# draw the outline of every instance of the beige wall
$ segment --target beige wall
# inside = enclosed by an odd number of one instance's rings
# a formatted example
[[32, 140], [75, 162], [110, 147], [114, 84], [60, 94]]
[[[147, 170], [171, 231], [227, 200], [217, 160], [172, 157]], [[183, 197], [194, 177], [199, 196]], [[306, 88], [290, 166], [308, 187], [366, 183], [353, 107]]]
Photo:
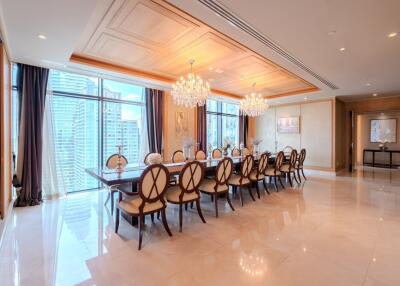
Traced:
[[[260, 146], [260, 150], [274, 151], [279, 150], [288, 145], [298, 149], [304, 148], [308, 151], [305, 165], [311, 168], [315, 168], [325, 170], [333, 170], [333, 125], [333, 113], [334, 103], [331, 99], [327, 101], [309, 102], [305, 103], [274, 107], [270, 108], [264, 115], [257, 118], [255, 124], [255, 137], [263, 140]], [[276, 132], [276, 122], [279, 117], [300, 116], [300, 133], [294, 134], [280, 134]], [[275, 144], [277, 147], [275, 150]]]
[[12, 188], [11, 183], [12, 177], [11, 164], [12, 160], [11, 149], [11, 66], [4, 48], [2, 44], [0, 44], [0, 101], [0, 157], [1, 161], [0, 172], [0, 218], [4, 218], [7, 212], [8, 207], [11, 200], [11, 190]]
[[[378, 119], [397, 118], [397, 143], [388, 143], [387, 145], [389, 149], [400, 150], [400, 142], [399, 138], [400, 130], [400, 111], [396, 112], [375, 113], [367, 114], [362, 114], [357, 116], [357, 123], [356, 150], [356, 165], [362, 165], [363, 155], [363, 149], [379, 149], [379, 143], [370, 143], [370, 119]], [[375, 157], [376, 163], [389, 163], [389, 155], [386, 153], [376, 153]], [[400, 154], [393, 154], [393, 164], [400, 164]], [[366, 162], [372, 162], [372, 154], [367, 152], [366, 157]]]
[[[192, 139], [196, 140], [196, 113], [195, 115], [196, 109], [185, 108], [174, 104], [172, 97], [169, 91], [165, 91], [165, 99], [164, 112], [165, 116], [164, 125], [164, 159], [170, 159], [174, 151], [178, 150], [182, 150], [183, 146], [182, 140], [187, 137], [194, 138]], [[178, 133], [175, 127], [175, 117], [177, 111], [183, 111], [187, 119], [187, 129], [182, 132]]]

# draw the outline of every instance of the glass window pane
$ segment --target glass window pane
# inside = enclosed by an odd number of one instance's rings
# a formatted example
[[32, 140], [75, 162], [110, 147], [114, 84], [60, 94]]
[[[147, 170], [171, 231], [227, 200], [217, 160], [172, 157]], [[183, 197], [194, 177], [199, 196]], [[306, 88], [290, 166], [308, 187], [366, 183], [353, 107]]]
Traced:
[[127, 159], [129, 163], [137, 163], [139, 159], [140, 141], [142, 114], [144, 111], [144, 107], [136, 105], [108, 102], [104, 102], [103, 121], [103, 143], [104, 165], [110, 155], [118, 153], [117, 145], [123, 145], [122, 153]]
[[211, 144], [213, 148], [218, 148], [218, 119], [217, 115], [211, 114], [207, 114], [207, 144]]
[[222, 142], [228, 141], [232, 146], [238, 146], [239, 144], [239, 122], [238, 117], [228, 116], [222, 116], [222, 128], [221, 132], [222, 138]]
[[17, 82], [17, 74], [18, 66], [17, 64], [13, 64], [12, 67], [12, 86], [15, 86], [16, 88]]
[[222, 113], [230, 114], [235, 115], [239, 115], [239, 105], [233, 104], [222, 102]]
[[206, 107], [207, 111], [216, 112], [218, 111], [218, 102], [214, 100], [207, 100], [207, 104]]
[[144, 102], [144, 89], [143, 87], [125, 83], [108, 80], [103, 80], [103, 96], [109, 98], [137, 102]]
[[98, 101], [92, 100], [60, 96], [53, 96], [51, 101], [53, 118], [55, 151], [56, 159], [57, 176], [64, 189], [68, 192], [97, 188], [99, 185], [98, 181], [88, 175], [85, 171], [86, 168], [90, 168], [97, 167], [99, 163], [99, 151], [98, 136], [99, 132], [98, 113]]
[[74, 94], [87, 95], [98, 96], [98, 79], [94, 77], [90, 77], [82, 75], [64, 72], [56, 70], [51, 70], [50, 90], [54, 92], [54, 93], [58, 92], [62, 92]]

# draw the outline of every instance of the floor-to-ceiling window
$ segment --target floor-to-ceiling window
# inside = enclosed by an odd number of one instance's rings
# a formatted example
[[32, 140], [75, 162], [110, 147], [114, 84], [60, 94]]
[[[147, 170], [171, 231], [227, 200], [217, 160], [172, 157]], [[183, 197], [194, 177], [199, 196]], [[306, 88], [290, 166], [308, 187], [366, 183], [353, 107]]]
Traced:
[[[122, 154], [127, 157], [130, 164], [138, 161], [141, 141], [142, 123], [145, 110], [144, 88], [133, 84], [55, 70], [51, 70], [49, 79], [48, 96], [50, 106], [46, 107], [51, 111], [52, 130], [57, 176], [63, 189], [68, 192], [72, 192], [98, 188], [100, 183], [86, 173], [84, 169], [104, 165], [109, 156], [118, 152], [118, 146], [122, 145]], [[13, 105], [13, 141], [14, 151], [17, 152], [18, 114], [18, 98], [16, 88], [16, 65], [14, 66], [13, 81], [14, 98]]]
[[239, 105], [227, 102], [214, 100], [208, 100], [206, 108], [207, 108], [207, 143], [212, 145], [213, 148], [217, 148], [222, 146], [228, 142], [232, 145], [237, 146], [239, 145]]

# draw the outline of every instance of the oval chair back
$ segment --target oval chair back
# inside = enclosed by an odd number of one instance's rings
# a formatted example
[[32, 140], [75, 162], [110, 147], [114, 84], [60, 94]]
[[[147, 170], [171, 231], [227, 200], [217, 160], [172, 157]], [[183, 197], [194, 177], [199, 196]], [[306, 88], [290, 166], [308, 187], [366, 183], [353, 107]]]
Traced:
[[241, 165], [241, 175], [242, 179], [244, 178], [248, 178], [253, 168], [254, 164], [254, 157], [251, 155], [247, 155], [244, 159]]
[[172, 156], [172, 162], [175, 163], [179, 162], [183, 162], [185, 161], [185, 157], [183, 152], [182, 150], [178, 150], [174, 152]]
[[232, 149], [231, 154], [232, 157], [239, 157], [241, 154], [239, 149], [235, 147], [235, 148]]
[[157, 153], [149, 153], [145, 156], [144, 160], [144, 164], [146, 165], [157, 164], [161, 164], [162, 162], [162, 158], [161, 154]]
[[217, 185], [226, 185], [233, 171], [233, 162], [231, 158], [226, 157], [220, 161], [217, 166], [215, 176], [215, 180]]
[[217, 149], [214, 149], [212, 152], [212, 158], [222, 158], [222, 154], [221, 150]]
[[257, 178], [259, 174], [264, 174], [265, 171], [268, 166], [269, 155], [267, 153], [262, 153], [258, 162], [257, 171]]
[[195, 159], [198, 160], [205, 160], [206, 158], [206, 153], [202, 150], [198, 150], [195, 155]]
[[297, 150], [295, 149], [294, 148], [291, 152], [289, 162], [289, 171], [293, 171], [294, 170], [296, 166], [297, 156]]
[[306, 149], [302, 148], [304, 149], [301, 149], [298, 161], [298, 167], [302, 168], [306, 157]]
[[110, 169], [113, 169], [117, 168], [118, 164], [118, 159], [120, 155], [120, 162], [122, 167], [125, 167], [128, 163], [128, 162], [127, 158], [123, 155], [116, 154], [112, 154], [107, 160], [106, 163], [106, 167]]
[[251, 155], [251, 152], [249, 148], [245, 147], [242, 151], [242, 155], [245, 156]]
[[152, 164], [147, 167], [142, 174], [140, 178], [138, 194], [143, 201], [139, 207], [139, 211], [143, 214], [143, 209], [146, 203], [153, 203], [159, 201], [161, 201], [165, 208], [166, 204], [164, 198], [164, 194], [168, 186], [169, 182], [169, 171], [164, 165], [160, 164]]
[[281, 151], [277, 154], [275, 162], [275, 175], [279, 170], [280, 172], [281, 167], [282, 167], [284, 159], [284, 153], [285, 152]]
[[181, 193], [179, 199], [182, 200], [184, 193], [190, 193], [195, 192], [199, 194], [198, 188], [200, 185], [204, 176], [204, 170], [203, 166], [200, 162], [196, 161], [191, 161], [193, 162], [188, 162], [183, 168], [179, 175], [179, 185], [181, 189]]

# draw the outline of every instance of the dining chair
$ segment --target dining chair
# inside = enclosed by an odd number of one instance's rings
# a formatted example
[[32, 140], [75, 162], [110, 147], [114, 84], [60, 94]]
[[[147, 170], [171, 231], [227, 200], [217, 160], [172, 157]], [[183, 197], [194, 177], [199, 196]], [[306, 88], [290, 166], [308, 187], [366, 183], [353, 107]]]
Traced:
[[243, 160], [241, 164], [240, 171], [240, 173], [236, 174], [232, 174], [232, 175], [228, 181], [228, 185], [232, 186], [233, 190], [233, 193], [236, 193], [237, 188], [239, 188], [239, 192], [240, 196], [241, 204], [243, 207], [243, 199], [242, 188], [246, 186], [248, 190], [251, 197], [254, 202], [256, 200], [255, 199], [252, 193], [251, 188], [251, 182], [249, 178], [249, 176], [254, 164], [254, 159], [252, 155], [247, 155]]
[[297, 150], [293, 148], [290, 154], [289, 162], [283, 164], [281, 168], [281, 171], [288, 179], [291, 187], [293, 187], [293, 185], [291, 176], [293, 173], [294, 178], [299, 185], [300, 183], [296, 177], [296, 172], [297, 154]]
[[216, 150], [215, 148], [212, 152], [212, 158], [214, 159], [218, 158], [222, 158], [222, 154], [221, 150], [216, 148]]
[[231, 156], [234, 157], [239, 157], [241, 155], [240, 150], [236, 147], [234, 147], [231, 152]]
[[228, 181], [232, 173], [233, 169], [233, 162], [231, 158], [226, 157], [219, 162], [215, 171], [215, 177], [210, 179], [204, 179], [199, 188], [200, 192], [207, 194], [212, 196], [215, 205], [215, 209], [216, 217], [218, 217], [218, 197], [222, 194], [226, 194], [227, 201], [233, 212], [234, 208], [231, 202], [229, 195], [229, 188]]
[[265, 181], [265, 171], [268, 165], [268, 163], [269, 157], [267, 153], [264, 153], [260, 155], [260, 156], [257, 167], [251, 171], [249, 178], [252, 182], [255, 184], [258, 197], [259, 199], [260, 197], [260, 193], [259, 189], [258, 182], [262, 181], [263, 183], [264, 188], [268, 194], [270, 194]]
[[249, 148], [246, 147], [242, 149], [242, 154], [243, 156], [247, 156], [252, 154]]
[[172, 162], [175, 163], [180, 162], [184, 162], [186, 159], [182, 150], [178, 150], [174, 152], [172, 156]]
[[272, 177], [274, 180], [274, 185], [277, 192], [278, 190], [277, 180], [279, 180], [280, 184], [283, 189], [285, 188], [281, 180], [281, 174], [282, 176], [281, 168], [283, 164], [284, 156], [284, 155], [283, 151], [280, 151], [277, 155], [275, 159], [275, 162], [274, 167], [268, 168], [267, 167], [264, 174], [270, 178], [270, 181]]
[[205, 160], [207, 156], [206, 157], [206, 153], [202, 150], [198, 150], [195, 155], [195, 159], [198, 160]]
[[162, 155], [159, 153], [147, 153], [144, 159], [144, 164], [146, 165], [157, 164], [161, 164], [162, 162]]
[[[113, 155], [109, 156], [106, 162], [106, 167], [109, 169], [115, 169], [118, 167], [118, 163], [120, 163], [121, 167], [125, 167], [128, 163], [128, 162], [127, 158], [123, 155], [117, 154], [111, 154]], [[119, 185], [113, 185], [108, 187], [108, 194], [105, 202], [104, 205], [106, 205], [110, 199], [111, 197], [111, 214], [113, 214], [115, 200], [114, 195], [117, 191], [116, 187]], [[126, 184], [130, 186], [130, 183]]]
[[179, 231], [182, 232], [183, 214], [183, 205], [186, 205], [195, 201], [196, 205], [198, 214], [203, 222], [206, 223], [201, 210], [200, 201], [200, 196], [199, 187], [201, 183], [204, 176], [204, 166], [199, 162], [197, 161], [187, 162], [181, 171], [179, 175], [179, 182], [178, 186], [174, 186], [169, 188], [166, 194], [166, 198], [169, 203], [175, 204], [179, 204]]
[[[118, 188], [119, 193], [119, 197], [116, 212], [115, 233], [118, 233], [120, 216], [120, 212], [123, 212], [128, 215], [138, 217], [139, 229], [139, 243], [138, 250], [141, 250], [145, 215], [153, 215], [156, 213], [160, 212], [162, 217], [162, 222], [165, 229], [169, 236], [173, 236], [168, 225], [165, 210], [167, 205], [164, 198], [164, 194], [168, 186], [169, 172], [165, 166], [160, 164], [152, 164], [145, 169], [140, 178], [138, 185], [138, 192], [128, 192], [122, 188]], [[137, 196], [135, 198], [128, 201], [127, 197]]]
[[301, 149], [296, 165], [296, 169], [298, 177], [301, 183], [300, 170], [305, 180], [307, 180], [306, 176], [304, 175], [304, 171], [303, 169], [304, 163], [306, 156], [306, 149], [302, 148], [304, 149]]

